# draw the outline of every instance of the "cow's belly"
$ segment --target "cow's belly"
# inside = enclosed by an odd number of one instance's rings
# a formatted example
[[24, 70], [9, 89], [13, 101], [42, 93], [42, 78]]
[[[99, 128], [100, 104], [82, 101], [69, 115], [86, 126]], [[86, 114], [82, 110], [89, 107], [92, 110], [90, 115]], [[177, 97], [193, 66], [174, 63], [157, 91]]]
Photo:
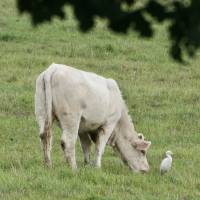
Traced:
[[103, 121], [101, 122], [89, 121], [87, 120], [83, 117], [82, 116], [81, 121], [79, 127], [79, 134], [82, 133], [84, 133], [94, 131], [101, 127], [104, 123]]
[[92, 104], [88, 105], [87, 106], [83, 111], [82, 114], [79, 128], [79, 132], [84, 132], [93, 131], [104, 125], [108, 119], [108, 113], [109, 113], [108, 109], [108, 105], [106, 102], [104, 105], [100, 104], [90, 105]]

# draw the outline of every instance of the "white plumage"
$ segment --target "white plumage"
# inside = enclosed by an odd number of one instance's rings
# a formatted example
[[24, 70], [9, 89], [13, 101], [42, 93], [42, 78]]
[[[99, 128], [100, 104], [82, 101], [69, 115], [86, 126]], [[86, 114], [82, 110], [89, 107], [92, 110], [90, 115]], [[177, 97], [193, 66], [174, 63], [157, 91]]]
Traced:
[[168, 151], [164, 154], [166, 154], [165, 158], [163, 159], [160, 165], [160, 171], [161, 175], [162, 175], [170, 170], [172, 165], [172, 157], [173, 153], [170, 151]]

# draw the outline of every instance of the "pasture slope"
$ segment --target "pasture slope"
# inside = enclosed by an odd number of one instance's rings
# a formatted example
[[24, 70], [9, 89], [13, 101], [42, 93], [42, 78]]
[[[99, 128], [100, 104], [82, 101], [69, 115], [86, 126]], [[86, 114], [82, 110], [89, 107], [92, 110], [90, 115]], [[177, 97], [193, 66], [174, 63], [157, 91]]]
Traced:
[[[157, 31], [155, 40], [140, 39], [136, 34], [130, 33], [126, 36], [113, 34], [106, 31], [105, 22], [98, 22], [96, 28], [88, 34], [82, 34], [77, 31], [77, 23], [69, 14], [67, 22], [61, 22], [54, 18], [53, 24], [46, 24], [33, 29], [27, 16], [18, 17], [14, 0], [0, 0], [0, 143], [0, 200], [27, 199], [62, 199], [85, 200], [174, 200], [200, 200], [200, 93], [200, 57], [190, 60], [188, 65], [181, 65], [173, 62], [168, 55], [167, 33], [164, 26], [154, 26]], [[34, 115], [34, 94], [35, 80], [38, 74], [53, 62], [68, 64], [85, 70], [92, 71], [104, 76], [116, 79], [119, 84], [127, 103], [136, 128], [139, 132], [143, 132], [147, 138], [153, 142], [147, 156], [152, 170], [146, 175], [132, 173], [127, 168], [108, 146], [103, 159], [103, 165], [101, 170], [95, 169], [91, 166], [84, 166], [79, 142], [77, 142], [77, 158], [79, 170], [74, 175], [64, 163], [60, 145], [60, 131], [55, 126], [52, 159], [53, 157], [53, 168], [49, 170], [43, 167], [37, 127]], [[159, 167], [164, 151], [169, 149], [174, 152], [174, 162], [171, 172], [162, 177], [158, 174]]]

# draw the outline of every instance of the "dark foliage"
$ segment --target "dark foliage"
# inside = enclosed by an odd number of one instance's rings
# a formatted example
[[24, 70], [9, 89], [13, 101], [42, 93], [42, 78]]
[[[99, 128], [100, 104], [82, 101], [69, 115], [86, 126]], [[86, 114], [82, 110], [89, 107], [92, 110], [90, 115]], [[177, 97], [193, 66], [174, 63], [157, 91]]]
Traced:
[[[110, 29], [116, 32], [126, 33], [130, 29], [136, 31], [143, 37], [150, 37], [153, 35], [152, 20], [148, 15], [152, 16], [154, 20], [160, 23], [166, 21], [166, 20], [170, 22], [169, 31], [171, 42], [171, 50], [170, 50], [172, 57], [179, 61], [182, 61], [182, 52], [185, 50], [189, 56], [193, 56], [195, 52], [200, 46], [200, 0], [194, 0], [182, 1], [170, 0], [162, 1], [148, 0], [143, 3], [143, 5], [136, 9], [135, 0], [17, 0], [18, 9], [22, 13], [27, 12], [31, 15], [33, 24], [36, 25], [46, 21], [51, 21], [52, 17], [57, 16], [64, 20], [65, 18], [64, 5], [71, 5], [74, 11], [75, 16], [79, 22], [80, 28], [83, 32], [90, 30], [94, 25], [94, 21], [96, 16], [107, 19], [109, 23], [108, 25]], [[123, 9], [125, 4], [128, 9]]]

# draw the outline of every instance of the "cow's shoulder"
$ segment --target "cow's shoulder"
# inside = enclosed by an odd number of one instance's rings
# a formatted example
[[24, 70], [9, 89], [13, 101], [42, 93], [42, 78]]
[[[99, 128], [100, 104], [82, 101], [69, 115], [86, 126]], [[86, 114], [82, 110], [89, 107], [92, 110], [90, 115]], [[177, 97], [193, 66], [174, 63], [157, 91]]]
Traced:
[[119, 91], [119, 87], [117, 83], [114, 79], [108, 78], [107, 81], [107, 86], [109, 90], [115, 90]]

